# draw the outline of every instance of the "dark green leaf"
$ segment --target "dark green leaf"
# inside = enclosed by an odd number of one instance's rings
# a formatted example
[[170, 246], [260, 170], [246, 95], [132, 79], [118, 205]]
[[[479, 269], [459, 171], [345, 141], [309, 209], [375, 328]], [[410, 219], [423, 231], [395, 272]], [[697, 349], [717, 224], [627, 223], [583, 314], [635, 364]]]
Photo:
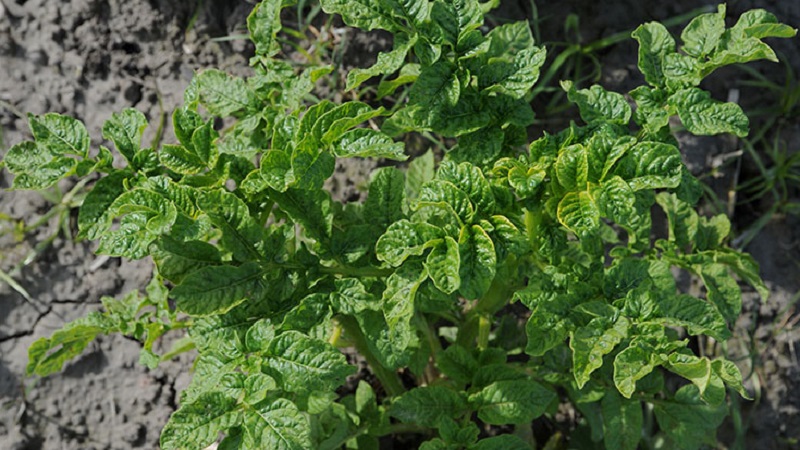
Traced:
[[727, 414], [727, 405], [723, 403], [719, 405], [708, 405], [701, 400], [697, 387], [693, 385], [688, 385], [679, 389], [672, 400], [663, 400], [656, 402], [654, 410], [659, 426], [679, 449], [690, 450], [698, 449], [704, 442], [713, 446], [716, 442], [716, 428], [721, 425]]
[[602, 404], [604, 442], [607, 449], [634, 450], [638, 449], [642, 434], [643, 420], [642, 405], [638, 399], [631, 400], [622, 398], [619, 394], [613, 391], [607, 391], [603, 397]]
[[113, 113], [111, 119], [107, 120], [103, 125], [102, 134], [104, 138], [113, 142], [116, 148], [125, 158], [131, 165], [135, 154], [141, 147], [141, 141], [142, 135], [147, 125], [147, 120], [143, 114], [137, 110], [131, 108], [127, 108], [120, 113]]
[[46, 147], [52, 155], [73, 155], [81, 157], [87, 157], [90, 144], [90, 138], [84, 125], [76, 119], [55, 113], [48, 113], [42, 116], [28, 114], [29, 125], [37, 144]]
[[528, 423], [545, 412], [550, 403], [556, 398], [555, 393], [535, 381], [528, 379], [497, 381], [487, 386], [477, 393], [470, 396], [470, 402], [477, 408], [478, 417], [486, 423], [494, 425], [517, 424]]
[[639, 69], [644, 75], [647, 82], [653, 86], [664, 86], [665, 82], [663, 71], [663, 62], [666, 54], [674, 53], [676, 48], [674, 40], [667, 29], [662, 24], [655, 22], [651, 22], [640, 26], [630, 35], [639, 42], [638, 59], [638, 65]]
[[440, 386], [427, 386], [412, 389], [395, 400], [390, 409], [390, 414], [403, 422], [430, 426], [438, 423], [440, 419], [446, 417], [455, 419], [467, 412], [467, 403], [460, 393], [448, 388]]
[[225, 313], [240, 303], [250, 299], [257, 299], [262, 291], [267, 288], [263, 280], [264, 270], [256, 263], [248, 263], [238, 267], [229, 265], [211, 266], [203, 268], [186, 276], [182, 283], [171, 291], [171, 297], [175, 299], [178, 309], [192, 315], [201, 316]]
[[355, 367], [348, 365], [344, 355], [328, 343], [314, 339], [295, 331], [285, 331], [272, 340], [264, 354], [266, 358], [262, 363], [263, 369], [277, 380], [283, 389], [293, 392], [304, 392], [332, 390], [341, 384], [346, 376], [352, 374]]
[[236, 408], [236, 399], [221, 392], [209, 392], [202, 395], [193, 402], [183, 405], [171, 415], [167, 424], [161, 432], [160, 444], [162, 449], [182, 449], [187, 447], [196, 448], [204, 448], [216, 441], [220, 433], [230, 428], [240, 425], [242, 421], [241, 411]]
[[567, 93], [569, 100], [578, 106], [582, 119], [588, 124], [597, 124], [606, 122], [626, 125], [629, 123], [632, 111], [626, 99], [619, 93], [607, 91], [599, 85], [594, 85], [588, 89], [576, 90], [572, 82], [566, 81], [562, 81], [561, 86]]
[[459, 274], [461, 281], [459, 291], [466, 299], [477, 299], [483, 296], [488, 290], [495, 276], [497, 262], [494, 244], [484, 229], [480, 225], [463, 226], [459, 237], [458, 250], [460, 259]]
[[249, 108], [256, 103], [255, 95], [249, 88], [244, 80], [215, 69], [207, 69], [197, 74], [195, 80], [202, 104], [213, 114], [220, 117], [231, 116]]

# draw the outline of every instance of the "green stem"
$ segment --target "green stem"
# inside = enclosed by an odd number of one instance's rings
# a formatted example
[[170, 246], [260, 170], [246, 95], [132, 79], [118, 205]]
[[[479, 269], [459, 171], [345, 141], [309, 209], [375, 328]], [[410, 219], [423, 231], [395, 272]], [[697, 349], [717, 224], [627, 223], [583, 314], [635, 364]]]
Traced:
[[492, 322], [489, 316], [484, 314], [479, 317], [478, 338], [478, 348], [481, 350], [485, 350], [488, 346], [491, 328]]
[[399, 377], [396, 372], [382, 365], [371, 351], [368, 344], [366, 337], [363, 333], [358, 323], [353, 316], [340, 316], [338, 320], [344, 331], [353, 343], [357, 350], [366, 360], [376, 377], [380, 380], [382, 385], [388, 394], [393, 397], [401, 395], [406, 391]]
[[386, 277], [392, 274], [395, 271], [391, 269], [384, 269], [373, 267], [357, 267], [335, 266], [333, 267], [320, 267], [319, 271], [324, 274], [342, 275], [352, 277]]

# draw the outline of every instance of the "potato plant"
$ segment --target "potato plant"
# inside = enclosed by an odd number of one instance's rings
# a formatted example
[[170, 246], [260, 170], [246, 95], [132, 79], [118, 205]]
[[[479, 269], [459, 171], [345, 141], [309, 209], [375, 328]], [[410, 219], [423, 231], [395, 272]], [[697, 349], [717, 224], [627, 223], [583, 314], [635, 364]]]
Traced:
[[[400, 98], [388, 111], [377, 102], [319, 100], [310, 94], [332, 66], [294, 66], [280, 58], [281, 0], [263, 0], [246, 21], [255, 47], [251, 77], [239, 78], [211, 69], [196, 74], [172, 120], [178, 144], [142, 149], [145, 115], [131, 108], [111, 116], [101, 136], [115, 148], [93, 147], [84, 125], [72, 118], [54, 113], [28, 117], [34, 140], [13, 146], [3, 164], [15, 175], [13, 189], [44, 189], [68, 176], [94, 180], [78, 214], [79, 237], [97, 241], [99, 254], [154, 261], [155, 271], [146, 292], [102, 299], [105, 309], [71, 323], [29, 348], [29, 375], [53, 374], [100, 334], [122, 333], [142, 341], [141, 362], [151, 367], [181, 351], [197, 351], [193, 377], [160, 437], [163, 449], [202, 449], [223, 437], [219, 449], [375, 449], [382, 437], [413, 433], [423, 449], [527, 449], [534, 445], [531, 423], [552, 416], [561, 402], [578, 410], [586, 447], [632, 450], [659, 440], [666, 447], [692, 449], [715, 441], [715, 431], [727, 414], [727, 392], [747, 397], [739, 370], [730, 360], [696, 355], [688, 345], [696, 336], [725, 342], [741, 308], [740, 279], [767, 297], [754, 259], [725, 245], [731, 226], [726, 216], [704, 217], [694, 210], [703, 189], [683, 164], [670, 121], [676, 116], [689, 133], [747, 135], [749, 121], [737, 104], [719, 102], [699, 86], [703, 78], [724, 65], [777, 57], [762, 38], [795, 36], [795, 31], [764, 10], [748, 11], [727, 27], [725, 6], [691, 20], [677, 41], [661, 23], [645, 23], [631, 34], [639, 42], [638, 65], [647, 83], [623, 95], [597, 85], [582, 89], [565, 80], [561, 84], [583, 121], [528, 143], [533, 113], [526, 99], [537, 80], [547, 52], [535, 44], [527, 22], [507, 23], [487, 31], [482, 18], [496, 4], [474, 0], [322, 0], [322, 8], [349, 26], [393, 33], [393, 49], [379, 54], [375, 65], [347, 73], [348, 92], [377, 76], [376, 95]], [[404, 170], [392, 165], [373, 171], [364, 203], [335, 201], [324, 187], [339, 158], [409, 159], [403, 140], [410, 133], [427, 133], [449, 143], [444, 156], [428, 152], [410, 160]], [[344, 389], [356, 353], [367, 362], [375, 382], [359, 381], [355, 389]], [[673, 269], [695, 274], [705, 287], [701, 298], [679, 291]], [[173, 329], [186, 335], [172, 351], [156, 355], [153, 344]], [[660, 209], [667, 217], [668, 235], [654, 237], [652, 213]], [[232, 124], [221, 132], [214, 124], [218, 118]]]

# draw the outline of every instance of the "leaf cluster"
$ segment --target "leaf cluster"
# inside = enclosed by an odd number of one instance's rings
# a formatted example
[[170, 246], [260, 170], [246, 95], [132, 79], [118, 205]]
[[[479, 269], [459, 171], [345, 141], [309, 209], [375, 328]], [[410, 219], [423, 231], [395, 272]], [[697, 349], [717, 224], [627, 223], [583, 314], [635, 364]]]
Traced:
[[[688, 345], [694, 335], [725, 341], [741, 308], [741, 289], [734, 275], [767, 296], [753, 259], [726, 246], [730, 224], [725, 216], [702, 217], [693, 209], [702, 189], [685, 167], [669, 124], [675, 116], [694, 134], [747, 133], [748, 119], [737, 105], [717, 101], [699, 87], [701, 79], [723, 65], [776, 57], [762, 37], [791, 37], [796, 32], [760, 9], [743, 14], [732, 28], [725, 27], [725, 8], [695, 18], [682, 32], [680, 48], [663, 25], [648, 22], [632, 34], [639, 43], [638, 65], [647, 83], [624, 96], [596, 85], [581, 90], [568, 80], [561, 85], [584, 122], [528, 143], [526, 129], [534, 117], [525, 97], [537, 80], [546, 52], [535, 44], [527, 22], [514, 22], [485, 31], [483, 17], [495, 4], [468, 0], [322, 0], [322, 9], [363, 30], [382, 29], [394, 34], [393, 50], [379, 54], [374, 66], [349, 71], [347, 90], [380, 76], [377, 93], [407, 99], [391, 111], [355, 100], [338, 104], [313, 98], [315, 83], [334, 69], [328, 66], [298, 68], [278, 58], [281, 0], [263, 0], [246, 21], [256, 49], [251, 77], [240, 78], [212, 69], [196, 74], [173, 118], [177, 144], [142, 149], [146, 117], [132, 109], [113, 115], [103, 126], [103, 137], [116, 148], [90, 152], [90, 137], [80, 121], [57, 114], [29, 117], [34, 140], [13, 146], [3, 162], [15, 175], [15, 189], [43, 189], [68, 176], [98, 177], [79, 211], [79, 236], [99, 242], [98, 253], [134, 259], [152, 258], [157, 269], [145, 297], [135, 292], [120, 300], [104, 299], [106, 310], [72, 323], [30, 347], [29, 375], [55, 373], [99, 334], [118, 332], [142, 340], [142, 360], [150, 367], [182, 350], [197, 349], [194, 377], [161, 435], [163, 449], [204, 448], [224, 434], [220, 449], [377, 448], [380, 437], [410, 430], [425, 436], [424, 449], [529, 449], [524, 432], [489, 436], [480, 426], [528, 426], [567, 399], [581, 412], [592, 441], [616, 449], [636, 449], [641, 440], [646, 411], [653, 411], [661, 434], [678, 448], [696, 448], [710, 440], [727, 412], [727, 389], [747, 397], [740, 373], [732, 361], [695, 355]], [[364, 204], [337, 202], [324, 187], [340, 158], [366, 158], [405, 161], [404, 144], [394, 138], [410, 132], [429, 132], [453, 140], [441, 161], [430, 152], [411, 160], [405, 170], [389, 165], [373, 172]], [[356, 369], [339, 348], [352, 347], [366, 359], [377, 383], [360, 382], [354, 392], [341, 388]], [[676, 267], [698, 276], [705, 289], [700, 297], [679, 291], [673, 272]], [[174, 328], [187, 331], [173, 352], [156, 356], [152, 343]], [[668, 236], [654, 238], [652, 228], [654, 207], [668, 217]], [[668, 373], [686, 380], [677, 390], [666, 387]], [[214, 126], [217, 117], [233, 124], [221, 131]]]

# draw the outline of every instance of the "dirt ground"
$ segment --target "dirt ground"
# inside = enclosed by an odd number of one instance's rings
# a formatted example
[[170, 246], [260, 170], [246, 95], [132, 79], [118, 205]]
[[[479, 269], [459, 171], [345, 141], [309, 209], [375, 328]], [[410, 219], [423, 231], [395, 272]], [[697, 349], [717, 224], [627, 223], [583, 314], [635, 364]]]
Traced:
[[[71, 241], [58, 236], [31, 260], [28, 256], [58, 231], [53, 220], [18, 240], [10, 232], [0, 236], [0, 267], [31, 295], [29, 300], [0, 280], [0, 449], [157, 449], [160, 429], [176, 406], [177, 393], [189, 382], [190, 354], [150, 371], [137, 363], [140, 344], [120, 336], [105, 337], [92, 344], [84, 355], [68, 364], [63, 373], [39, 380], [24, 376], [28, 345], [99, 306], [102, 295], [120, 296], [147, 283], [150, 269], [148, 261], [133, 262], [94, 256], [92, 243]], [[129, 105], [144, 112], [152, 124], [170, 116], [195, 70], [212, 66], [245, 75], [252, 48], [246, 41], [213, 39], [243, 34], [245, 19], [253, 5], [251, 1], [89, 0], [0, 0], [0, 156], [12, 145], [29, 137], [24, 114], [54, 111], [83, 119], [98, 146], [102, 121]], [[757, 399], [741, 404], [742, 420], [748, 430], [743, 449], [800, 449], [800, 370], [795, 347], [800, 345], [800, 312], [796, 308], [800, 283], [800, 219], [792, 215], [775, 217], [745, 248], [757, 259], [773, 296], [764, 304], [752, 293], [745, 293], [744, 312], [727, 350], [748, 377], [747, 386]], [[712, 2], [693, 0], [663, 2], [566, 0], [537, 2], [504, 0], [497, 17], [532, 18], [536, 4], [544, 41], [565, 41], [575, 34], [564, 27], [568, 12], [580, 16], [580, 40], [590, 42], [633, 28], [642, 22], [673, 17]], [[625, 91], [637, 83], [635, 42], [629, 40], [596, 53], [603, 68], [598, 83]], [[709, 173], [721, 158], [742, 148], [739, 142], [718, 138], [682, 140], [687, 161], [696, 174]], [[38, 193], [0, 191], [0, 216], [33, 224], [52, 207]], [[767, 92], [740, 84], [747, 76], [743, 71], [726, 71], [716, 75], [707, 86], [719, 99], [738, 91], [744, 107], [776, 101]], [[730, 16], [753, 7], [765, 7], [791, 26], [800, 27], [800, 0], [733, 0], [728, 2]], [[345, 199], [355, 194], [356, 177], [371, 170], [370, 162], [360, 166], [340, 167], [331, 188]], [[373, 34], [354, 36], [345, 55], [370, 60], [386, 42], [371, 42]], [[752, 176], [751, 163], [725, 165], [714, 189], [723, 194], [733, 179]], [[734, 228], [746, 230], [769, 205], [759, 204], [732, 208]], [[776, 43], [796, 72], [800, 71], [800, 46], [798, 40]], [[800, 136], [800, 120], [796, 115], [783, 125], [792, 147]], [[782, 84], [784, 68], [774, 65], [754, 66]], [[735, 440], [731, 423], [721, 429], [719, 439], [728, 446]], [[1, 172], [0, 188], [7, 188], [11, 181], [7, 172]], [[168, 119], [164, 142], [173, 141]], [[145, 142], [154, 137], [156, 125], [145, 134]], [[0, 230], [7, 229], [13, 222], [1, 220]]]

